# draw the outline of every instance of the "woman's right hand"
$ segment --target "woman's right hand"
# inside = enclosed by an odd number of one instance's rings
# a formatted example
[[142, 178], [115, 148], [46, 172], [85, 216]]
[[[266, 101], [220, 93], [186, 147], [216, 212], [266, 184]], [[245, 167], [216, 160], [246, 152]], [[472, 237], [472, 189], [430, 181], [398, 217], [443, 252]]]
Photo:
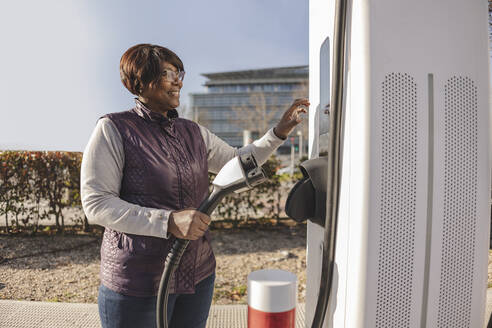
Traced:
[[211, 219], [208, 215], [192, 209], [184, 209], [186, 210], [174, 211], [170, 213], [168, 224], [168, 231], [176, 237], [181, 239], [196, 240], [203, 236], [207, 229], [210, 223]]

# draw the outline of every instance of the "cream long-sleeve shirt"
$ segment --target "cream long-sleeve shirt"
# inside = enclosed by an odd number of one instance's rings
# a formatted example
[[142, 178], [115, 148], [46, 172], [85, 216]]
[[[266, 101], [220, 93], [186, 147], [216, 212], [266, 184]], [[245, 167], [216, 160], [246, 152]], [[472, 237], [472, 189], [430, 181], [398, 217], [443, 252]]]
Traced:
[[[81, 169], [81, 200], [84, 211], [90, 223], [104, 226], [122, 232], [134, 234], [167, 238], [168, 220], [171, 211], [144, 207], [124, 201], [119, 197], [125, 159], [122, 138], [114, 123], [108, 118], [102, 118], [98, 122], [84, 151]], [[226, 162], [238, 155], [250, 152], [254, 155], [259, 165], [263, 164], [268, 158], [284, 141], [276, 136], [271, 129], [261, 138], [248, 145], [238, 149], [230, 146], [203, 126], [199, 126], [207, 150], [209, 171], [216, 174]]]

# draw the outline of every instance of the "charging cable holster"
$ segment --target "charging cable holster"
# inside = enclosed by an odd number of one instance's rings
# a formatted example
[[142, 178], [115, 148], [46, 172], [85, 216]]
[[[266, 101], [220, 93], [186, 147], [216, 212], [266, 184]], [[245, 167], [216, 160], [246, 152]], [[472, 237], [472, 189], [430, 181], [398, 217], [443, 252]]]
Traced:
[[320, 157], [315, 159], [307, 160], [300, 164], [300, 168], [303, 178], [294, 185], [289, 194], [286, 202], [285, 211], [288, 216], [296, 221], [301, 222], [307, 220], [311, 220], [312, 222], [324, 227], [326, 218], [327, 176], [328, 157]]

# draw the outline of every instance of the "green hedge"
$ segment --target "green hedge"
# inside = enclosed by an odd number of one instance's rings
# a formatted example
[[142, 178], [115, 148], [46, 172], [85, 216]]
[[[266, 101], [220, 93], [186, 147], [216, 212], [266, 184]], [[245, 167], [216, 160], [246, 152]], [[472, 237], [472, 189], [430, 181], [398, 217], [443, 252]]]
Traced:
[[[62, 210], [67, 207], [80, 207], [80, 166], [82, 154], [73, 152], [41, 152], [19, 151], [2, 151], [0, 155], [0, 216], [4, 217], [7, 232], [28, 229], [34, 234], [44, 219], [54, 218], [57, 231], [63, 231], [65, 224]], [[87, 223], [86, 219], [80, 218]], [[10, 223], [8, 217], [11, 217]]]
[[[62, 210], [66, 208], [75, 208], [81, 210], [80, 195], [80, 171], [82, 152], [41, 152], [19, 151], [0, 151], [0, 219], [4, 220], [7, 232], [24, 231], [36, 232], [45, 219], [54, 219], [57, 231], [62, 232], [65, 228], [65, 219]], [[279, 176], [274, 173], [280, 162], [272, 156], [263, 166], [269, 177], [268, 181], [250, 191], [232, 195], [225, 198], [219, 205], [213, 214], [214, 219], [230, 221], [237, 223], [252, 218], [260, 219], [269, 218], [279, 218], [283, 209], [281, 202], [292, 183], [292, 177], [285, 175]], [[82, 213], [75, 223], [87, 230], [88, 225], [87, 219]], [[210, 175], [211, 180], [215, 177]]]

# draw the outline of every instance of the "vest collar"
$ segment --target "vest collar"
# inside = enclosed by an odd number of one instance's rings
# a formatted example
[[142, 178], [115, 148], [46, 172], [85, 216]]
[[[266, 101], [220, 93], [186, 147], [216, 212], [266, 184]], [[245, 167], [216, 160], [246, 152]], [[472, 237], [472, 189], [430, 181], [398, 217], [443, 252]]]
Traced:
[[174, 120], [178, 117], [178, 113], [176, 109], [172, 109], [167, 112], [167, 117], [160, 113], [155, 112], [148, 109], [139, 99], [135, 98], [136, 107], [134, 109], [137, 115], [148, 121], [157, 123], [163, 126], [171, 126], [174, 124]]

